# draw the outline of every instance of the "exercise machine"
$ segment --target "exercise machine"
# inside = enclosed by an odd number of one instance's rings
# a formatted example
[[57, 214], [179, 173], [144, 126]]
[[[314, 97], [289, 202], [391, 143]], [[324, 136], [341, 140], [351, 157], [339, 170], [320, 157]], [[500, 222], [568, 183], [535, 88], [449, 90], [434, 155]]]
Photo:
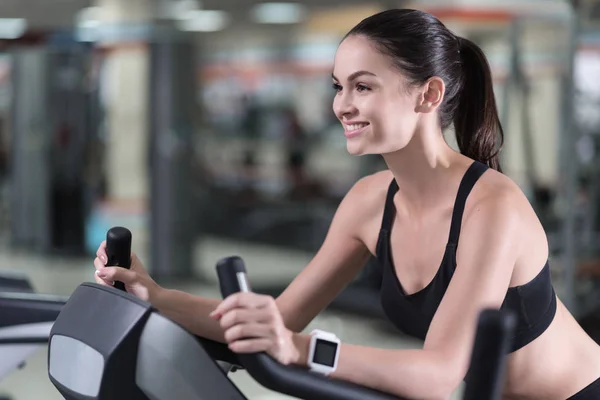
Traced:
[[[92, 283], [84, 283], [77, 288], [63, 309], [52, 329], [49, 347], [48, 370], [51, 381], [67, 400], [92, 399], [172, 399], [193, 400], [218, 399], [245, 400], [245, 396], [227, 377], [229, 368], [224, 369], [218, 360], [246, 369], [250, 375], [266, 388], [302, 399], [387, 400], [398, 399], [392, 395], [371, 390], [361, 386], [315, 374], [298, 367], [280, 365], [266, 354], [232, 354], [224, 344], [194, 336], [153, 309], [151, 305], [117, 289]], [[503, 313], [487, 311], [482, 314], [473, 357], [479, 364], [473, 364], [464, 399], [499, 399], [497, 394], [501, 385], [504, 366], [502, 359], [506, 353], [511, 326]], [[220, 275], [232, 277], [229, 283], [246, 274], [239, 271], [240, 261], [234, 258], [220, 262]], [[233, 286], [222, 278], [221, 285], [227, 288]]]
[[[26, 360], [39, 350], [47, 346], [51, 328], [69, 297], [35, 293], [35, 289], [25, 274], [3, 272], [0, 276], [0, 381], [5, 376], [16, 369], [24, 368]], [[109, 257], [108, 265], [129, 267], [131, 248], [131, 235], [129, 231], [123, 228], [113, 228], [107, 234], [107, 253]], [[117, 239], [121, 239], [120, 246], [115, 247], [115, 234]], [[117, 283], [116, 288], [124, 290], [122, 283]], [[129, 242], [121, 241], [129, 235]], [[6, 400], [1, 396], [0, 400]]]
[[0, 294], [0, 379], [13, 370], [22, 367], [27, 358], [47, 344], [51, 328], [67, 299], [61, 297], [32, 293], [6, 292]]
[[[245, 396], [228, 378], [228, 374], [240, 368], [244, 369], [259, 383], [268, 389], [301, 399], [362, 400], [399, 400], [394, 396], [351, 383], [316, 374], [299, 367], [282, 365], [266, 354], [234, 354], [223, 344], [192, 335], [180, 326], [161, 314], [149, 304], [122, 290], [93, 283], [83, 283], [78, 287], [64, 306], [51, 330], [49, 341], [48, 370], [50, 380], [66, 400], [119, 399], [159, 400], [164, 399], [199, 400], [216, 399], [245, 400]], [[481, 399], [498, 400], [503, 378], [504, 362], [514, 327], [514, 317], [499, 311], [485, 310], [481, 315], [472, 358], [472, 367], [467, 380], [466, 400]], [[216, 266], [223, 298], [239, 290], [250, 290], [243, 261], [240, 257], [229, 257], [220, 261]]]
[[[24, 367], [26, 362], [33, 354], [46, 346], [52, 325], [58, 316], [67, 299], [56, 296], [52, 296], [37, 294], [28, 278], [24, 275], [15, 273], [11, 274], [3, 273], [0, 276], [0, 380], [13, 371]], [[0, 395], [1, 400], [9, 399]]]
[[15, 272], [2, 272], [0, 275], [0, 293], [5, 292], [33, 292], [34, 289], [29, 279], [25, 275]]
[[[60, 312], [67, 301], [68, 297], [35, 293], [35, 289], [28, 278], [23, 274], [7, 272], [0, 274], [0, 380], [7, 374], [18, 368], [22, 368], [27, 360], [35, 352], [47, 346], [51, 329]], [[107, 232], [107, 255], [109, 256], [108, 265], [120, 266], [129, 268], [130, 264], [131, 244], [131, 233], [123, 228], [113, 228]], [[123, 291], [124, 286], [119, 282], [114, 286]], [[129, 242], [123, 240], [128, 238]]]

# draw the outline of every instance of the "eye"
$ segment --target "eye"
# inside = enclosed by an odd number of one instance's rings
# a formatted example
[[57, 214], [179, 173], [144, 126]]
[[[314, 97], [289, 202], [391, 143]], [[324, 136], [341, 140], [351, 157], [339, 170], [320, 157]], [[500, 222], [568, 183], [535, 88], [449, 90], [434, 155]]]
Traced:
[[333, 83], [332, 86], [333, 89], [337, 92], [341, 91], [342, 89], [341, 85], [337, 84], [338, 83]]
[[357, 84], [356, 88], [358, 92], [361, 92], [370, 90], [370, 88], [362, 84]]

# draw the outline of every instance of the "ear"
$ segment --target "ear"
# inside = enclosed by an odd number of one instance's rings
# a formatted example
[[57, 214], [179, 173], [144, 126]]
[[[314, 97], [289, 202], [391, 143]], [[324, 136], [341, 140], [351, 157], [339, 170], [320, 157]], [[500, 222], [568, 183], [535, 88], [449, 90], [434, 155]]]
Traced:
[[443, 100], [445, 91], [445, 85], [442, 79], [438, 77], [431, 77], [422, 87], [421, 93], [419, 97], [419, 102], [417, 106], [417, 111], [424, 113], [429, 113], [435, 111], [439, 107]]

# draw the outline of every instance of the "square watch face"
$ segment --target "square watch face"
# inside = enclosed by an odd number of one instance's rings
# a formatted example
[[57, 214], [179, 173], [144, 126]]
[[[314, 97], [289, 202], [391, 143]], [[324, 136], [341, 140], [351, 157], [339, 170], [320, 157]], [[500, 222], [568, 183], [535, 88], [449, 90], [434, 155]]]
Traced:
[[338, 344], [336, 343], [320, 339], [317, 339], [315, 345], [315, 349], [312, 361], [315, 363], [332, 367], [334, 366], [336, 351]]

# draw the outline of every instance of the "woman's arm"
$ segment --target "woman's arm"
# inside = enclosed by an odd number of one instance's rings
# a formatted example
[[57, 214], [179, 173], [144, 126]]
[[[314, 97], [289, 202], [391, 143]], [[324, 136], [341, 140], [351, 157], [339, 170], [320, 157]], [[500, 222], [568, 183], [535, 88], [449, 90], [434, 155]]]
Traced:
[[[369, 209], [366, 203], [369, 199], [375, 199], [372, 178], [367, 177], [358, 181], [340, 203], [329, 229], [325, 240], [318, 253], [276, 300], [277, 307], [287, 328], [295, 332], [301, 332], [319, 312], [323, 310], [356, 275], [364, 265], [370, 253], [358, 237], [358, 231], [367, 217], [364, 212]], [[208, 316], [222, 301], [221, 300], [201, 297], [175, 290], [161, 289], [152, 301], [153, 305], [162, 313], [196, 335], [218, 341], [225, 342], [224, 333], [218, 322]], [[371, 208], [383, 207], [383, 203]], [[362, 207], [357, 206], [359, 200]]]
[[282, 315], [285, 324], [291, 331], [300, 332], [351, 282], [364, 266], [371, 254], [361, 238], [365, 225], [372, 220], [374, 215], [380, 215], [383, 210], [385, 197], [378, 194], [382, 190], [381, 179], [375, 174], [361, 179], [351, 188], [339, 205], [322, 246], [310, 262], [290, 284], [276, 300], [277, 305]]
[[[404, 350], [385, 349], [341, 343], [337, 370], [329, 376], [347, 381], [405, 398], [410, 398], [426, 400], [447, 400], [459, 383], [455, 381], [451, 363], [444, 355], [438, 352], [414, 349]], [[299, 350], [300, 357], [294, 364], [306, 367], [309, 348], [310, 335], [295, 333], [293, 340]]]
[[[382, 349], [346, 344], [341, 345], [338, 366], [332, 377], [349, 381], [403, 397], [425, 399], [447, 399], [465, 377], [469, 365], [479, 312], [484, 308], [500, 308], [507, 291], [515, 263], [521, 249], [522, 221], [513, 200], [505, 198], [494, 198], [481, 203], [476, 208], [462, 227], [460, 251], [457, 255], [457, 267], [450, 284], [432, 322], [422, 350], [398, 350]], [[294, 334], [293, 341], [300, 352], [296, 364], [306, 365], [310, 337], [303, 334]]]
[[217, 306], [222, 301], [218, 299], [207, 298], [186, 293], [181, 291], [168, 289], [162, 289], [156, 297], [152, 304], [162, 314], [181, 325], [185, 329], [194, 334], [216, 341], [225, 342], [223, 332], [218, 322], [208, 316]]

